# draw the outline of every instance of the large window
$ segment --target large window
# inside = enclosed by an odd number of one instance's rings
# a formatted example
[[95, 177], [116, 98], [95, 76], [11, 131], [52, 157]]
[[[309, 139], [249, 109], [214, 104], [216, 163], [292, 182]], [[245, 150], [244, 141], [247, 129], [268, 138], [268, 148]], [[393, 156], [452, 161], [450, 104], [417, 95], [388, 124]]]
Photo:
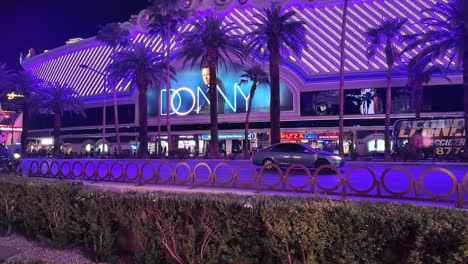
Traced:
[[[428, 86], [424, 87], [422, 102], [420, 102], [422, 107], [422, 112], [459, 112], [463, 111], [463, 89], [461, 84], [456, 85], [446, 85]], [[355, 89], [345, 90], [344, 115], [364, 115], [384, 113], [385, 105], [385, 96], [386, 88], [367, 88], [363, 89]], [[327, 115], [339, 115], [339, 90], [331, 90], [328, 91], [302, 92], [300, 98], [300, 111], [302, 116]], [[400, 113], [414, 113], [414, 109], [415, 103], [413, 99], [413, 93], [409, 87], [392, 87], [392, 98], [391, 113], [395, 114]]]
[[[103, 107], [96, 107], [94, 108], [89, 108], [85, 109], [86, 119], [80, 115], [72, 114], [68, 112], [64, 112], [64, 116], [62, 119], [62, 127], [96, 126], [101, 126], [103, 118]], [[53, 127], [53, 115], [34, 114], [32, 118], [29, 119], [29, 128], [33, 130], [38, 129], [45, 129]], [[131, 104], [125, 105], [119, 105], [118, 108], [119, 120], [119, 124], [130, 124], [135, 122], [135, 105]], [[114, 124], [114, 109], [113, 105], [108, 105], [106, 108], [106, 123], [110, 125], [110, 124]]]
[[[384, 108], [383, 95], [384, 89], [367, 88], [369, 89], [361, 89], [345, 90], [344, 114], [369, 114], [382, 113]], [[301, 93], [300, 99], [301, 115], [305, 116], [316, 115], [339, 115], [339, 90], [331, 90], [329, 91], [305, 92]]]
[[384, 152], [385, 148], [385, 141], [382, 139], [372, 139], [374, 140], [369, 140], [367, 143], [367, 149], [369, 153], [376, 152]]

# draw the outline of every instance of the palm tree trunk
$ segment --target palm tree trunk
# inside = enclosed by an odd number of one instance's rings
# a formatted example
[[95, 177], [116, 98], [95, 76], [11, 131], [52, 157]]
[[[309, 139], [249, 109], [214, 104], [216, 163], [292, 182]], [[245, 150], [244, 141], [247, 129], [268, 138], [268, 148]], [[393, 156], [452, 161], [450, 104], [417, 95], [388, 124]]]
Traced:
[[271, 144], [280, 143], [280, 123], [281, 119], [280, 114], [281, 114], [280, 107], [280, 70], [279, 66], [280, 60], [279, 48], [278, 45], [275, 45], [270, 52], [270, 57], [269, 66], [271, 82], [270, 110], [270, 117], [271, 127], [270, 132]]
[[[119, 120], [117, 100], [116, 89], [117, 88], [115, 84], [111, 82], [113, 94], [114, 119], [114, 125], [116, 138], [117, 148], [117, 155], [121, 153], [121, 145], [119, 129]], [[116, 46], [112, 46], [112, 53], [115, 53], [116, 51]], [[103, 143], [103, 155], [104, 153], [104, 141]], [[111, 151], [109, 148], [109, 152]]]
[[387, 75], [387, 82], [386, 99], [385, 120], [384, 138], [385, 142], [384, 159], [386, 161], [392, 161], [392, 158], [390, 150], [390, 123], [391, 101], [391, 88], [392, 70], [392, 66], [390, 65], [388, 66]]
[[217, 101], [217, 84], [216, 61], [212, 59], [213, 60], [209, 60], [210, 79], [209, 80], [210, 85], [209, 89], [210, 109], [210, 120], [211, 124], [210, 127], [211, 133], [210, 148], [211, 158], [219, 158], [220, 156], [219, 148], [218, 129]]
[[161, 102], [162, 96], [161, 89], [161, 85], [158, 85], [157, 106], [157, 135], [155, 144], [157, 156], [160, 157], [161, 151], [161, 109], [162, 111]]
[[53, 155], [56, 156], [60, 153], [60, 145], [61, 147], [60, 140], [60, 132], [61, 120], [61, 116], [60, 111], [57, 111], [54, 115], [54, 148]]
[[[21, 152], [23, 156], [27, 152], [27, 148], [29, 133], [28, 121], [29, 117], [29, 107], [27, 103], [23, 103], [23, 108], [22, 125], [21, 144]], [[29, 102], [29, 95], [26, 95], [25, 93], [24, 101], [22, 102]]]
[[465, 137], [464, 152], [462, 157], [462, 161], [467, 162], [468, 162], [468, 51], [464, 51], [466, 52], [463, 55], [463, 80], [464, 102], [464, 119]]
[[102, 149], [101, 154], [104, 155], [105, 153], [106, 135], [106, 108], [107, 110], [106, 103], [106, 91], [104, 91], [103, 97], [103, 112], [102, 129], [102, 141], [101, 146], [102, 144]]
[[117, 155], [121, 153], [121, 144], [119, 130], [119, 122], [118, 118], [119, 118], [118, 114], [117, 97], [116, 92], [116, 88], [117, 87], [113, 86], [113, 99], [114, 111], [114, 115], [115, 123], [114, 121], [116, 138], [117, 146]]
[[138, 157], [141, 158], [147, 158], [148, 154], [148, 143], [147, 110], [147, 98], [146, 93], [148, 84], [146, 80], [142, 80], [141, 81], [142, 77], [137, 77], [137, 83], [139, 94], [138, 100], [139, 102], [139, 143], [140, 141]]
[[166, 86], [167, 90], [166, 95], [166, 128], [167, 132], [168, 152], [169, 154], [172, 149], [172, 139], [171, 135], [170, 114], [170, 100], [169, 100], [171, 96], [170, 93], [170, 50], [169, 35], [170, 25], [168, 22], [166, 28], [166, 33], [164, 37], [165, 38], [166, 50], [166, 54], [167, 58], [166, 63]]
[[250, 116], [253, 99], [255, 93], [256, 87], [256, 82], [254, 82], [250, 90], [250, 94], [248, 102], [248, 106], [246, 114], [245, 126], [244, 135], [244, 149], [243, 147], [244, 158], [248, 158], [249, 154], [248, 144], [248, 140], [249, 122], [249, 116]]
[[344, 4], [342, 22], [341, 38], [340, 55], [340, 73], [339, 108], [339, 154], [343, 156], [344, 154], [343, 143], [344, 131], [343, 133], [344, 119], [344, 74], [345, 52], [345, 37], [347, 17], [348, 0], [344, 0]]
[[422, 93], [423, 85], [419, 83], [415, 83], [413, 89], [413, 106], [415, 110], [415, 118], [420, 118], [422, 106]]

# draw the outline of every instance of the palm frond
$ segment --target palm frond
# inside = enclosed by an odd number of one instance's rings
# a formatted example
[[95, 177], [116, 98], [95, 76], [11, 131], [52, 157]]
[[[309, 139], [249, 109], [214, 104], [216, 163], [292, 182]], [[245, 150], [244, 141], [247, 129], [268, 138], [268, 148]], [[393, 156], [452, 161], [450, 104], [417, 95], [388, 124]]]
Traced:
[[85, 118], [84, 106], [83, 102], [79, 98], [77, 92], [66, 84], [54, 83], [43, 83], [41, 88], [37, 90], [37, 100], [39, 103], [39, 111], [44, 114], [59, 114], [63, 116], [63, 112], [70, 112], [76, 114], [80, 114]]
[[[112, 57], [112, 62], [106, 67], [107, 79], [109, 82], [114, 83], [121, 81], [131, 82], [135, 83], [139, 76], [145, 76], [151, 85], [159, 85], [164, 79], [166, 68], [164, 61], [164, 57], [162, 53], [157, 53], [148, 48], [143, 45], [135, 45], [133, 47], [114, 53]], [[174, 67], [170, 67], [170, 78], [176, 80]]]
[[405, 19], [396, 18], [394, 19], [390, 19], [383, 21], [380, 25], [375, 28], [371, 28], [366, 31], [366, 35], [368, 44], [366, 51], [367, 58], [369, 59], [375, 56], [376, 51], [383, 48], [388, 66], [392, 66], [397, 59], [400, 55], [400, 52], [397, 51], [395, 43], [401, 41], [404, 37], [401, 31], [403, 26], [407, 20]]
[[294, 20], [293, 18], [296, 13], [293, 11], [285, 11], [278, 6], [275, 6], [269, 9], [264, 9], [264, 12], [254, 15], [255, 21], [247, 24], [253, 28], [247, 35], [247, 49], [251, 52], [260, 56], [267, 57], [273, 48], [279, 50], [281, 56], [285, 57], [289, 56], [291, 50], [295, 55], [300, 56], [304, 47], [306, 47], [307, 43], [305, 39], [305, 23], [302, 21]]
[[238, 36], [231, 33], [239, 27], [231, 23], [224, 23], [222, 19], [217, 17], [212, 14], [210, 14], [203, 18], [197, 17], [189, 23], [195, 28], [189, 32], [184, 32], [181, 36], [181, 48], [178, 54], [184, 65], [190, 63], [192, 68], [197, 63], [201, 66], [208, 64], [209, 60], [214, 60], [217, 65], [223, 65], [227, 67], [227, 61], [233, 62], [232, 60], [233, 56], [237, 57], [241, 62], [243, 61], [244, 47], [242, 43], [242, 39]]
[[14, 71], [8, 67], [5, 63], [0, 63], [0, 86], [1, 94], [2, 94], [7, 91], [10, 85], [12, 85], [12, 80], [14, 75]]
[[148, 26], [150, 29], [149, 33], [155, 35], [160, 35], [164, 36], [168, 34], [173, 34], [177, 33], [180, 25], [184, 22], [188, 15], [186, 11], [180, 8], [180, 4], [178, 0], [151, 0], [151, 6], [148, 8], [150, 12], [150, 20]]
[[439, 3], [430, 8], [423, 10], [424, 17], [421, 21], [422, 26], [427, 30], [413, 35], [410, 43], [404, 50], [404, 52], [417, 49], [421, 46], [427, 46], [419, 51], [417, 57], [421, 57], [430, 54], [431, 58], [439, 58], [452, 52], [455, 53], [450, 55], [450, 59], [446, 67], [447, 71], [454, 61], [457, 67], [460, 67], [463, 55], [468, 51], [467, 42], [468, 44], [468, 2], [465, 0], [456, 0], [446, 3]]
[[242, 74], [240, 75], [241, 79], [239, 83], [239, 85], [245, 84], [249, 82], [256, 82], [259, 84], [269, 84], [269, 77], [268, 73], [264, 71], [262, 67], [257, 64], [245, 69], [244, 69]]
[[123, 28], [120, 27], [119, 23], [110, 23], [108, 24], [107, 24], [97, 32], [96, 39], [101, 42], [105, 43], [105, 44], [110, 46], [115, 49], [118, 45], [127, 46], [130, 42], [130, 33], [127, 29]]

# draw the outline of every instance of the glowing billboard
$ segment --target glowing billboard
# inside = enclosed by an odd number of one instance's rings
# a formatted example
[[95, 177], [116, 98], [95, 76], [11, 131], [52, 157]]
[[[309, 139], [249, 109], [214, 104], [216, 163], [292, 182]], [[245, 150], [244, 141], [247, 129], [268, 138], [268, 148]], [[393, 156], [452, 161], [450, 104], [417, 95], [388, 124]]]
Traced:
[[[181, 116], [188, 115], [209, 114], [209, 109], [208, 88], [206, 84], [207, 78], [202, 76], [202, 70], [198, 67], [186, 67], [177, 71], [177, 82], [171, 81], [170, 104], [170, 114]], [[227, 68], [219, 67], [217, 76], [218, 114], [245, 113], [248, 102], [250, 90], [252, 83], [251, 82], [241, 85], [239, 85], [243, 71], [243, 67], [238, 64], [230, 64]], [[252, 105], [252, 112], [269, 112], [270, 98], [270, 89], [269, 85], [259, 85], [256, 90]], [[166, 115], [166, 99], [167, 91], [163, 85], [159, 97], [157, 88], [148, 89], [148, 116], [155, 117], [157, 113], [157, 102], [158, 98], [161, 100], [161, 114]], [[280, 106], [282, 111], [293, 110], [293, 96], [290, 90], [282, 83], [280, 85]]]

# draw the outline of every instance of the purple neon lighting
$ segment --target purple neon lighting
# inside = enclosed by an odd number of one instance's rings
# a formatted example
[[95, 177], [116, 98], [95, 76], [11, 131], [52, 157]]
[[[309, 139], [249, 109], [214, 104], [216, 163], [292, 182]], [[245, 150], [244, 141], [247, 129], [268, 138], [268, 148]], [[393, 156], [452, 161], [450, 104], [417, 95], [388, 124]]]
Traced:
[[[349, 4], [346, 38], [346, 53], [345, 69], [346, 73], [381, 72], [386, 70], [385, 54], [380, 49], [376, 57], [368, 60], [366, 56], [367, 43], [365, 33], [368, 29], [379, 25], [388, 18], [403, 17], [407, 18], [408, 22], [403, 29], [404, 33], [409, 34], [422, 31], [424, 29], [416, 23], [421, 19], [423, 9], [431, 7], [439, 1], [432, 0], [423, 0], [419, 1], [403, 0], [385, 1], [376, 0], [372, 1], [354, 1]], [[341, 34], [342, 1], [337, 1], [324, 4], [312, 4], [292, 5], [288, 8], [297, 12], [293, 19], [306, 22], [306, 37], [308, 44], [301, 57], [291, 54], [287, 60], [305, 75], [310, 77], [328, 75], [337, 75], [339, 70], [339, 49]], [[79, 64], [86, 64], [102, 73], [111, 61], [109, 56], [113, 50], [97, 42], [86, 46], [81, 46], [62, 55], [53, 54], [45, 55], [43, 60], [30, 65], [26, 62], [24, 66], [40, 78], [53, 82], [67, 83], [76, 90], [82, 96], [91, 96], [110, 93], [112, 89], [106, 88], [103, 77], [96, 73], [80, 68]], [[252, 21], [253, 14], [263, 12], [261, 8], [249, 6], [233, 8], [230, 12], [224, 14], [227, 23], [236, 23], [240, 28], [233, 33], [243, 35], [251, 30], [247, 24]], [[165, 52], [162, 37], [139, 33], [132, 40], [134, 44], [142, 44], [149, 47], [155, 52]], [[127, 81], [122, 81], [114, 88], [119, 92], [128, 93], [132, 85]], [[407, 61], [418, 52], [414, 51], [403, 55], [401, 64]], [[449, 55], [435, 62], [444, 65], [450, 60]], [[193, 30], [193, 26], [185, 25], [180, 28], [179, 32]], [[176, 51], [175, 41], [171, 41], [171, 48], [172, 52]], [[398, 48], [402, 50], [404, 42]]]
[[[70, 79], [68, 78], [70, 74], [73, 70], [72, 68], [63, 68], [65, 69], [57, 80], [57, 82], [62, 83], [66, 83], [70, 86], [73, 87], [73, 81], [76, 79], [74, 78]], [[71, 63], [72, 59], [73, 56], [71, 54], [67, 54], [61, 61], [60, 59], [60, 68], [62, 68], [65, 66], [63, 65], [68, 65]]]
[[[93, 90], [91, 83], [96, 83], [97, 87], [100, 87], [94, 92], [101, 95], [102, 91], [102, 76], [95, 74], [97, 73], [90, 74], [86, 71], [81, 68], [75, 67], [76, 71], [80, 77], [74, 79], [80, 82], [72, 87], [82, 87], [81, 89], [77, 89], [79, 93], [85, 96], [91, 94]], [[80, 58], [74, 65], [78, 64], [79, 65], [81, 64], [88, 65], [94, 69], [98, 68], [95, 62], [99, 62], [101, 57], [98, 55], [105, 52], [105, 48], [101, 46], [102, 47], [94, 47], [90, 49], [89, 56], [85, 58]], [[105, 56], [102, 57], [105, 58]]]

